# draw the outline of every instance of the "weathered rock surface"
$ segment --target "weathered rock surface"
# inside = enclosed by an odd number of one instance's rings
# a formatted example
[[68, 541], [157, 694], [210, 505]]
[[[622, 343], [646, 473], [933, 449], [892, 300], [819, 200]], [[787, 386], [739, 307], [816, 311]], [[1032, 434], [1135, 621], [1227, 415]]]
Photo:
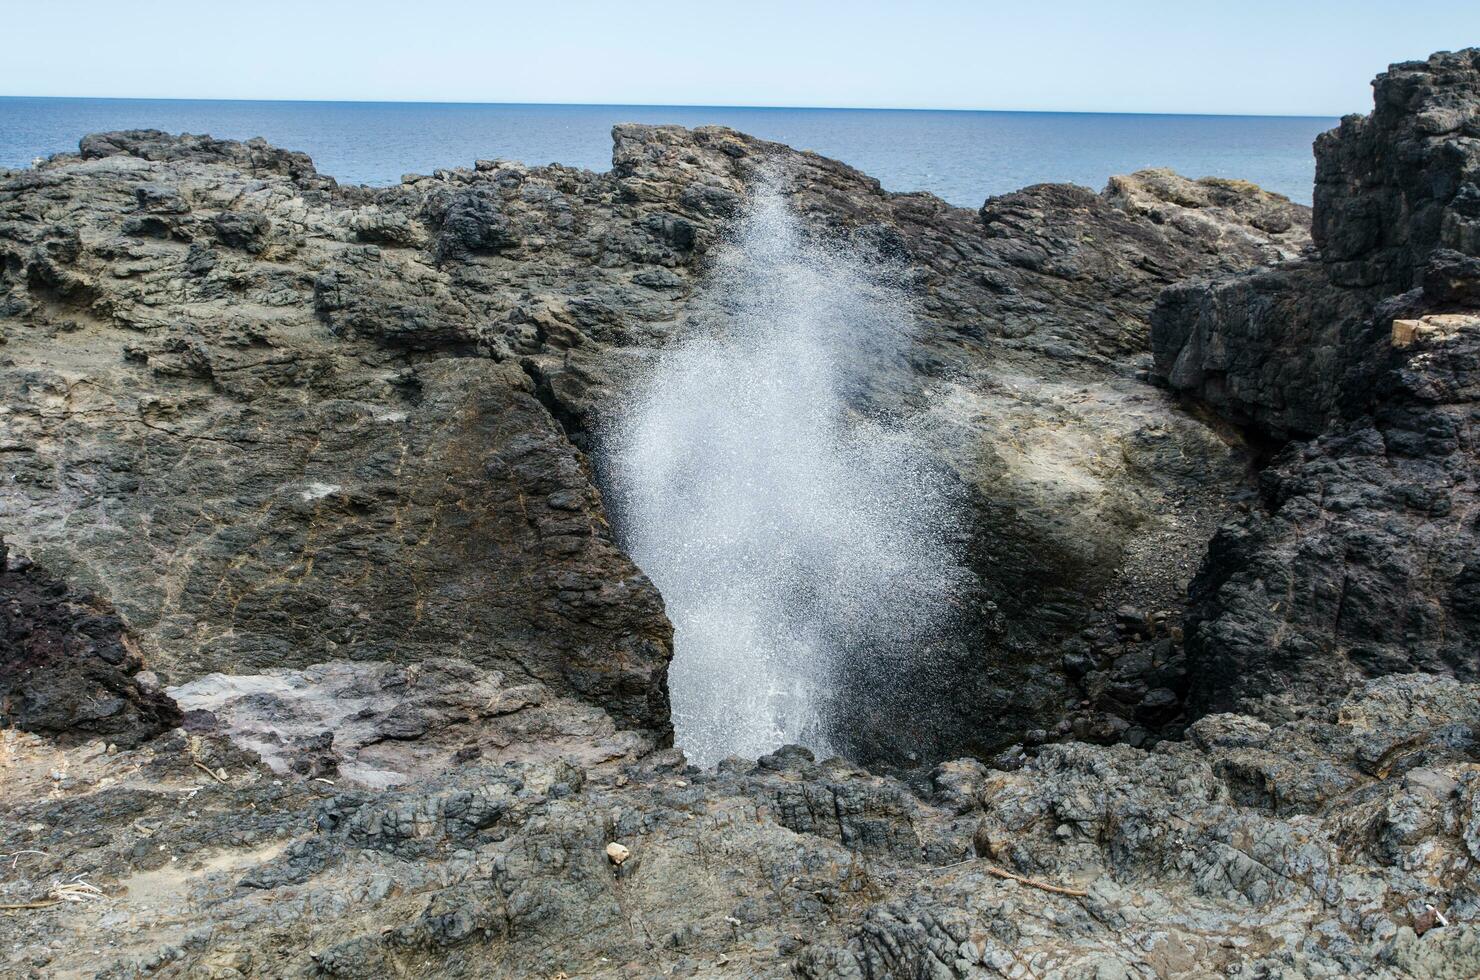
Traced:
[[[477, 759], [388, 792], [274, 772], [217, 735], [173, 735], [109, 756], [99, 744], [64, 750], [25, 734], [5, 733], [7, 790], [0, 802], [0, 852], [16, 856], [0, 880], [0, 903], [43, 902], [59, 882], [90, 881], [103, 897], [0, 916], [0, 953], [9, 976], [533, 976], [980, 977], [1281, 976], [1466, 977], [1480, 969], [1480, 751], [1480, 687], [1421, 675], [1375, 680], [1349, 698], [1277, 726], [1243, 715], [1210, 715], [1155, 751], [1068, 743], [1045, 747], [1010, 773], [967, 761], [944, 765], [919, 789], [793, 748], [753, 761], [732, 760], [707, 773], [685, 767], [676, 750], [578, 763], [534, 758]], [[427, 697], [457, 697], [445, 679], [427, 677]], [[1002, 871], [1081, 894], [1056, 893], [1001, 878]], [[609, 844], [628, 852], [615, 864]]]
[[8, 560], [6, 543], [0, 538], [0, 726], [76, 740], [100, 736], [129, 747], [179, 725], [182, 715], [166, 693], [137, 678], [143, 662], [129, 641], [123, 623], [104, 599], [76, 592], [42, 568], [24, 559]]
[[[1246, 184], [1150, 171], [1114, 180], [1104, 193], [1042, 184], [963, 212], [926, 195], [893, 195], [844, 165], [718, 129], [618, 126], [610, 174], [489, 161], [376, 190], [339, 187], [302, 156], [265, 145], [141, 132], [88, 136], [78, 154], [0, 176], [0, 521], [17, 554], [0, 580], [7, 630], [113, 696], [66, 702], [68, 737], [0, 729], [0, 958], [15, 976], [742, 976], [789, 977], [1473, 976], [1480, 971], [1480, 687], [1474, 677], [1473, 427], [1480, 264], [1468, 227], [1476, 59], [1473, 51], [1397, 67], [1379, 82], [1379, 112], [1323, 141], [1315, 256], [1304, 210]], [[857, 409], [920, 417], [923, 452], [957, 475], [973, 510], [969, 553], [980, 584], [939, 667], [947, 681], [932, 719], [879, 715], [849, 748], [907, 773], [896, 779], [793, 747], [699, 772], [668, 746], [671, 631], [656, 590], [622, 552], [597, 490], [603, 418], [706, 287], [706, 260], [759, 180], [775, 174], [818, 241], [847, 242], [896, 270], [917, 304], [920, 333], [855, 393]], [[1145, 381], [1151, 339], [1159, 375], [1202, 403], [1189, 412]], [[57, 689], [7, 671], [12, 700]], [[1188, 617], [1178, 598], [1196, 571]]]
[[1228, 418], [1278, 440], [1296, 438], [1261, 475], [1259, 506], [1217, 535], [1194, 589], [1187, 636], [1192, 711], [1226, 710], [1277, 692], [1314, 700], [1376, 675], [1417, 670], [1480, 678], [1480, 538], [1474, 521], [1478, 453], [1472, 429], [1480, 412], [1480, 321], [1470, 315], [1480, 298], [1480, 241], [1474, 232], [1480, 176], [1480, 52], [1469, 50], [1394, 66], [1375, 81], [1376, 108], [1370, 117], [1351, 117], [1318, 141], [1314, 224], [1318, 255], [1246, 278], [1177, 287], [1162, 295], [1153, 318], [1157, 373]]
[[347, 657], [412, 663], [447, 655], [599, 705], [620, 724], [666, 736], [670, 630], [653, 587], [614, 545], [583, 449], [598, 453], [602, 414], [656, 348], [681, 329], [687, 298], [704, 287], [704, 253], [724, 235], [757, 178], [779, 171], [811, 233], [869, 250], [900, 269], [923, 324], [912, 348], [876, 371], [856, 407], [928, 416], [934, 456], [958, 473], [979, 519], [969, 549], [981, 585], [937, 671], [943, 709], [934, 726], [903, 725], [886, 704], [857, 740], [860, 755], [933, 757], [1006, 742], [1079, 699], [1053, 648], [1126, 599], [1168, 608], [1245, 468], [1243, 453], [1139, 381], [1151, 299], [1178, 276], [1235, 272], [1297, 253], [1307, 242], [1305, 209], [1246, 185], [1152, 171], [1116, 180], [1105, 194], [1046, 185], [991, 200], [976, 214], [919, 194], [887, 194], [870, 178], [833, 161], [718, 129], [621, 126], [610, 174], [486, 161], [381, 189], [339, 188], [301, 156], [264, 145], [142, 132], [95, 135], [70, 155], [0, 181], [3, 438], [14, 477], [0, 486], [0, 513], [14, 545], [116, 604], [153, 668], [171, 685], [214, 671], [253, 673]]
[[1426, 308], [1462, 304], [1476, 295], [1479, 212], [1474, 201], [1480, 131], [1479, 54], [1472, 49], [1394, 66], [1374, 81], [1375, 108], [1371, 116], [1346, 116], [1339, 128], [1317, 139], [1313, 229], [1318, 256], [1265, 273], [1208, 286], [1192, 283], [1165, 293], [1153, 318], [1157, 373], [1242, 424], [1254, 424], [1280, 437], [1318, 435], [1331, 420], [1359, 416], [1377, 401], [1374, 381], [1387, 364], [1389, 324], [1397, 310], [1377, 309], [1390, 298], [1422, 288], [1411, 300]]
[[[0, 504], [12, 546], [112, 600], [156, 672], [172, 682], [210, 672], [301, 666], [341, 656], [411, 662], [452, 655], [588, 698], [629, 727], [668, 731], [665, 673], [672, 635], [655, 590], [614, 544], [586, 463], [541, 405], [527, 373], [490, 358], [412, 355], [403, 344], [455, 354], [477, 322], [428, 255], [361, 243], [376, 209], [355, 206], [297, 155], [265, 147], [143, 133], [88, 139], [79, 158], [11, 176], [0, 190], [0, 250], [4, 264], [3, 441], [9, 468]], [[339, 289], [340, 269], [373, 266], [382, 295]]]
[[341, 777], [375, 789], [416, 782], [442, 774], [448, 766], [470, 762], [493, 763], [509, 757], [529, 761], [561, 759], [586, 765], [653, 751], [653, 742], [630, 730], [618, 730], [607, 712], [574, 699], [555, 697], [539, 683], [509, 684], [502, 675], [453, 658], [404, 666], [381, 662], [335, 661], [298, 670], [277, 669], [258, 675], [210, 674], [168, 692], [185, 713], [184, 728], [195, 734], [217, 733], [258, 754], [264, 764], [279, 774]]

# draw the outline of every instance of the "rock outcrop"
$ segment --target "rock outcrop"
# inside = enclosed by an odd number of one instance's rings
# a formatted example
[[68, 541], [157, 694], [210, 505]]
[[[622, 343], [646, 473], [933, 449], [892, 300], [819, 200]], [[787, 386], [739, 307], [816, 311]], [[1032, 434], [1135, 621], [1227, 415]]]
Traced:
[[[1476, 176], [1480, 68], [1473, 49], [1394, 66], [1374, 81], [1375, 109], [1370, 116], [1351, 116], [1317, 140], [1313, 232], [1318, 255], [1275, 271], [1219, 283], [1214, 289], [1195, 283], [1168, 291], [1160, 300], [1153, 339], [1158, 374], [1241, 424], [1251, 424], [1282, 438], [1316, 436], [1333, 420], [1358, 416], [1380, 400], [1375, 381], [1388, 364], [1389, 321], [1408, 304], [1445, 309], [1477, 298], [1480, 211], [1474, 201]], [[1403, 294], [1401, 306], [1374, 315], [1379, 304]]]
[[[302, 156], [266, 145], [145, 131], [87, 136], [79, 152], [0, 176], [0, 520], [14, 554], [3, 568], [5, 724], [0, 737], [0, 956], [13, 975], [785, 977], [1471, 976], [1480, 971], [1480, 691], [1472, 654], [1480, 596], [1472, 515], [1479, 252], [1471, 241], [1477, 53], [1397, 66], [1378, 82], [1379, 111], [1321, 141], [1315, 253], [1306, 210], [1242, 182], [1143, 171], [1100, 192], [1043, 184], [961, 211], [925, 194], [892, 194], [845, 165], [721, 129], [619, 126], [609, 174], [487, 160], [380, 189], [340, 187]], [[777, 180], [818, 244], [862, 249], [899, 280], [915, 303], [920, 331], [853, 393], [854, 409], [919, 419], [920, 450], [961, 486], [975, 586], [930, 672], [932, 718], [903, 716], [883, 683], [849, 692], [864, 706], [844, 743], [856, 761], [820, 760], [797, 746], [699, 771], [674, 747], [665, 679], [673, 638], [658, 592], [624, 553], [598, 490], [604, 419], [656, 350], [683, 333], [689, 301], [707, 289], [706, 254], [727, 236], [758, 180]]]
[[1177, 287], [1163, 294], [1153, 317], [1157, 372], [1167, 383], [1277, 444], [1293, 439], [1260, 477], [1260, 505], [1216, 537], [1193, 590], [1187, 639], [1193, 713], [1227, 709], [1277, 693], [1283, 701], [1315, 700], [1381, 674], [1419, 670], [1480, 678], [1480, 538], [1473, 518], [1479, 447], [1474, 440], [1480, 361], [1480, 241], [1475, 232], [1480, 194], [1480, 55], [1470, 50], [1394, 66], [1375, 81], [1376, 108], [1370, 117], [1349, 117], [1318, 141], [1314, 226], [1318, 255], [1249, 277]]
[[[10, 468], [0, 499], [11, 545], [113, 601], [155, 671], [170, 684], [213, 671], [252, 672], [347, 657], [411, 662], [455, 656], [589, 698], [626, 726], [666, 734], [669, 723], [664, 679], [672, 634], [652, 585], [615, 546], [586, 462], [540, 403], [534, 382], [514, 361], [444, 355], [471, 352], [480, 318], [428, 253], [367, 241], [422, 226], [400, 211], [387, 214], [314, 173], [306, 158], [260, 145], [137, 133], [85, 139], [82, 156], [11, 176], [0, 190], [4, 325], [4, 445]], [[370, 290], [350, 277], [357, 268], [380, 285]]]
[[[1479, 687], [1421, 675], [1384, 678], [1301, 719], [1275, 726], [1244, 715], [1210, 715], [1155, 751], [1071, 743], [1049, 746], [1007, 772], [965, 760], [941, 766], [918, 788], [795, 748], [698, 772], [674, 751], [561, 760], [523, 755], [540, 746], [515, 740], [501, 754], [427, 766], [412, 784], [376, 791], [352, 782], [353, 768], [319, 777], [272, 771], [219, 735], [177, 733], [110, 756], [97, 745], [64, 751], [26, 734], [7, 738], [7, 789], [0, 801], [0, 851], [9, 854], [2, 901], [44, 906], [0, 919], [8, 976], [535, 976], [960, 977], [1303, 976], [1464, 977], [1480, 969], [1476, 872], [1480, 859]], [[458, 703], [472, 678], [464, 668], [424, 675], [417, 702]], [[377, 710], [409, 703], [370, 672], [354, 705]], [[77, 905], [49, 898], [79, 879], [102, 893]]]
[[703, 286], [705, 252], [727, 232], [756, 178], [782, 172], [792, 205], [818, 238], [849, 241], [901, 269], [924, 325], [906, 356], [879, 366], [857, 409], [929, 415], [935, 456], [959, 475], [978, 517], [969, 550], [981, 584], [942, 663], [931, 668], [944, 710], [930, 726], [898, 724], [903, 706], [882, 705], [854, 742], [860, 756], [898, 759], [1004, 745], [1080, 698], [1054, 649], [1127, 600], [1169, 609], [1229, 491], [1245, 478], [1243, 454], [1137, 380], [1153, 296], [1180, 275], [1232, 273], [1295, 254], [1307, 244], [1306, 210], [1248, 185], [1150, 172], [1116, 180], [1105, 194], [1045, 185], [988, 201], [978, 215], [921, 194], [886, 194], [873, 179], [835, 162], [719, 129], [620, 126], [608, 175], [488, 160], [378, 190], [339, 187], [302, 156], [263, 145], [133, 131], [87, 137], [80, 152], [6, 177], [0, 186], [5, 436], [15, 478], [0, 487], [8, 536], [21, 549], [116, 604], [154, 670], [170, 684], [210, 673], [301, 667], [343, 657], [412, 663], [448, 655], [586, 699], [627, 727], [668, 734], [664, 677], [672, 639], [657, 593], [615, 546], [588, 463], [604, 410], [650, 353], [681, 329], [687, 298]]

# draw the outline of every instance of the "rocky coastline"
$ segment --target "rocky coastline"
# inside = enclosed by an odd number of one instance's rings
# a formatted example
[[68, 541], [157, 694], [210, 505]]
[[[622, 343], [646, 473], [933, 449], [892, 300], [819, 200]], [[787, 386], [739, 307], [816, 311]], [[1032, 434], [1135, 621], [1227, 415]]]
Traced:
[[[1475, 508], [1480, 380], [1480, 49], [1395, 65], [1374, 82], [1375, 108], [1319, 139], [1313, 210], [1241, 182], [1147, 170], [1089, 189], [1041, 184], [961, 210], [926, 194], [895, 194], [842, 163], [719, 128], [618, 125], [608, 173], [490, 160], [377, 188], [340, 186], [303, 155], [265, 144], [140, 131], [88, 135], [72, 153], [0, 177], [0, 963], [15, 977], [273, 976], [808, 977], [1480, 976], [1480, 543]], [[659, 591], [627, 555], [602, 497], [602, 431], [613, 400], [676, 333], [753, 186], [775, 172], [810, 235], [868, 253], [899, 273], [920, 329], [853, 394], [855, 412], [921, 416], [921, 453], [955, 481], [966, 507], [972, 592], [927, 672], [905, 663], [851, 683], [844, 761], [794, 747], [700, 771], [675, 746], [666, 679], [674, 638]], [[928, 691], [939, 710], [917, 718], [900, 687]]]

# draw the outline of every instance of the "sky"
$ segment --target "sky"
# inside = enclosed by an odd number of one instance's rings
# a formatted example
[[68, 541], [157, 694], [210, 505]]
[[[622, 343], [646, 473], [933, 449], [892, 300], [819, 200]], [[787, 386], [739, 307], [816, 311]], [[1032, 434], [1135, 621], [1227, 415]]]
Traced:
[[637, 0], [512, 2], [369, 0], [0, 0], [0, 29], [8, 36], [0, 66], [0, 95], [178, 98], [804, 106], [1315, 115], [1330, 116], [1371, 109], [1369, 79], [1391, 62], [1423, 58], [1433, 51], [1480, 44], [1480, 0], [1210, 0], [1095, 2], [1060, 0], [882, 2], [878, 0], [771, 0], [660, 2]]

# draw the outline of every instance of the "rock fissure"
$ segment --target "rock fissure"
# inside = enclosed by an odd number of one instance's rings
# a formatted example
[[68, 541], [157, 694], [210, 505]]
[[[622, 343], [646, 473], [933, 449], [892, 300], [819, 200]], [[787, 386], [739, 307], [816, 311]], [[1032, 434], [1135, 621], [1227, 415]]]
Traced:
[[[1040, 184], [964, 211], [924, 194], [891, 194], [846, 165], [717, 128], [617, 126], [609, 174], [487, 160], [378, 189], [337, 186], [305, 156], [266, 145], [144, 131], [89, 135], [74, 153], [0, 176], [0, 532], [0, 713], [1, 957], [16, 976], [748, 975], [797, 977], [1247, 975], [1463, 976], [1478, 973], [1480, 563], [1473, 558], [1477, 352], [1480, 54], [1467, 50], [1394, 66], [1375, 83], [1376, 109], [1320, 139], [1314, 213], [1245, 183], [1143, 170], [1101, 191]], [[949, 641], [895, 660], [863, 658], [833, 710], [851, 762], [787, 744], [697, 768], [673, 742], [674, 609], [640, 567], [608, 474], [616, 411], [715, 300], [769, 173], [804, 248], [874, 256], [908, 311], [909, 336], [883, 353], [845, 331], [823, 348], [863, 360], [836, 401], [847, 420], [910, 420], [908, 451], [960, 501], [957, 547], [969, 587], [918, 597], [962, 610]], [[93, 882], [100, 896], [76, 908], [32, 901], [60, 880]], [[802, 379], [819, 364], [795, 359], [778, 378]]]

